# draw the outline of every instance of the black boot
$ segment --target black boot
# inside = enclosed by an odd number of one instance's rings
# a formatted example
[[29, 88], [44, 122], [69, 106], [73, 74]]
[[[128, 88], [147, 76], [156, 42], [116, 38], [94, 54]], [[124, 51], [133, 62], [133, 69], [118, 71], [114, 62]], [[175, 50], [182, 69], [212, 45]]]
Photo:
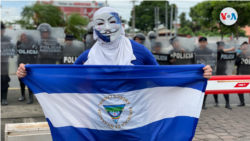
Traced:
[[206, 104], [206, 99], [207, 95], [204, 96], [204, 97], [202, 109], [207, 109]]
[[218, 95], [216, 94], [213, 95], [215, 100], [214, 106], [216, 107], [219, 107], [218, 99]]
[[1, 105], [8, 105], [7, 98], [8, 89], [0, 92], [2, 92], [2, 101]]
[[29, 93], [29, 98], [27, 102], [27, 104], [32, 104], [33, 102], [33, 93], [28, 87]]
[[21, 98], [20, 96], [19, 101], [24, 101], [26, 99], [25, 96], [25, 84], [20, 80], [22, 79], [19, 79], [21, 91]]
[[238, 94], [240, 100], [240, 104], [236, 105], [239, 107], [245, 106], [244, 99], [244, 94]]
[[229, 103], [229, 94], [224, 94], [224, 99], [225, 97], [226, 103], [225, 108], [229, 109], [233, 109], [232, 108]]

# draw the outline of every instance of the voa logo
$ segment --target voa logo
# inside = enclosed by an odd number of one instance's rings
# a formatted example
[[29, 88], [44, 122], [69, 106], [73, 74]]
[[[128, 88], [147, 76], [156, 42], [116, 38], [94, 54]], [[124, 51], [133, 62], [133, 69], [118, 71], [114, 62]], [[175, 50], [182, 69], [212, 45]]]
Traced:
[[228, 25], [232, 25], [237, 21], [238, 17], [238, 15], [235, 9], [228, 7], [226, 8], [225, 8], [221, 11], [220, 15], [220, 19], [223, 24]]

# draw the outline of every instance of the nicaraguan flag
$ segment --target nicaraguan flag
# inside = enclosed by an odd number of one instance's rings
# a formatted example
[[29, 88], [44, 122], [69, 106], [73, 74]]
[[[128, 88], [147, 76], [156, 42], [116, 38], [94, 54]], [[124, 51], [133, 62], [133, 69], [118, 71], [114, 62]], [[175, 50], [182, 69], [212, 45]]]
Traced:
[[203, 65], [167, 66], [102, 66], [68, 65], [26, 65], [28, 75], [22, 79], [34, 93], [42, 107], [50, 127], [52, 135], [53, 141], [136, 141], [191, 141], [194, 135], [198, 120], [201, 110], [204, 94], [206, 88], [207, 80], [203, 78]]

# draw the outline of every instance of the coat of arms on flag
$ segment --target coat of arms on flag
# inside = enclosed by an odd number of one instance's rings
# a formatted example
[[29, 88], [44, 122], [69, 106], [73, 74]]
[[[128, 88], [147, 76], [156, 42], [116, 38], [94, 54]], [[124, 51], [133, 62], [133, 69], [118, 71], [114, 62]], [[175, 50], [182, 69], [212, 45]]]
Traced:
[[103, 106], [108, 114], [109, 114], [112, 119], [115, 123], [116, 125], [122, 113], [125, 106], [125, 104], [121, 104], [123, 105], [103, 105]]

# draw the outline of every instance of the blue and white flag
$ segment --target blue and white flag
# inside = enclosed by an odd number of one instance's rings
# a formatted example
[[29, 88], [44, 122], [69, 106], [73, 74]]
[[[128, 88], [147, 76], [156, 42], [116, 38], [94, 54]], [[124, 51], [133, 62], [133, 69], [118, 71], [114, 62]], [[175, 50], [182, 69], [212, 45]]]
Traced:
[[26, 65], [28, 75], [21, 80], [33, 91], [43, 109], [45, 115], [51, 130], [53, 141], [140, 141], [191, 141], [194, 135], [200, 114], [205, 90], [206, 88], [207, 80], [203, 78], [203, 65], [167, 66], [97, 66], [75, 65]]

